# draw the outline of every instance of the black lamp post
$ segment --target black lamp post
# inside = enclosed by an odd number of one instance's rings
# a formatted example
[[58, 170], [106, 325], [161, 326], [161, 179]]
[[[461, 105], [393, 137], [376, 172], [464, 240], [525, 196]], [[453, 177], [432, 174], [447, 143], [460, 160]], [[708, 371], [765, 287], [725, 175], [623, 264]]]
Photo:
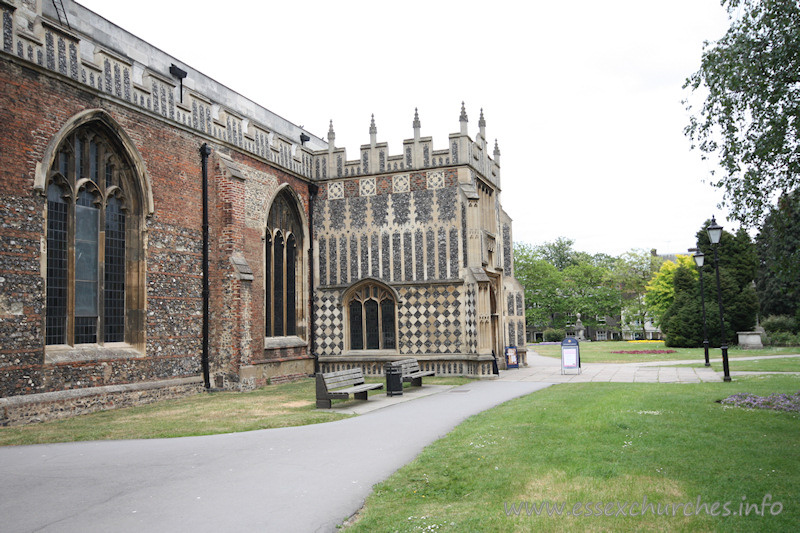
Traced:
[[706, 315], [704, 296], [704, 289], [703, 272], [702, 268], [704, 263], [704, 254], [696, 248], [693, 248], [688, 251], [697, 252], [692, 255], [698, 268], [700, 275], [700, 282], [701, 296], [703, 320], [704, 339], [703, 343], [705, 359], [705, 365], [706, 367], [710, 366], [709, 355], [709, 343], [708, 339]]
[[723, 305], [721, 295], [718, 256], [717, 247], [721, 238], [723, 227], [717, 224], [714, 216], [712, 217], [711, 225], [708, 226], [707, 231], [714, 253], [719, 310], [721, 333], [721, 347], [723, 363], [724, 381], [731, 382], [728, 360], [728, 348], [726, 339], [723, 314]]

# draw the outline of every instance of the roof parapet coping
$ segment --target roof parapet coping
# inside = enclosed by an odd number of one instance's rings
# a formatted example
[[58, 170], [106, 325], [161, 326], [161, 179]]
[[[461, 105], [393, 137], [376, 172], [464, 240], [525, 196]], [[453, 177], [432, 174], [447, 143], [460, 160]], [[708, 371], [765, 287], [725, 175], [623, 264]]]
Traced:
[[486, 122], [482, 108], [480, 114], [480, 129], [474, 141], [466, 132], [466, 126], [468, 122], [465, 103], [462, 102], [460, 117], [460, 132], [450, 134], [448, 138], [448, 147], [440, 149], [434, 149], [432, 137], [420, 135], [421, 123], [418, 108], [414, 109], [414, 117], [412, 123], [413, 137], [402, 140], [402, 152], [398, 154], [390, 154], [387, 142], [378, 142], [375, 115], [371, 116], [369, 132], [371, 141], [367, 144], [360, 144], [359, 159], [347, 160], [345, 148], [332, 146], [335, 136], [332, 120], [328, 133], [329, 145], [325, 151], [318, 151], [314, 153], [316, 161], [314, 179], [335, 179], [395, 172], [430, 169], [448, 166], [468, 165], [487, 180], [499, 188], [500, 181], [499, 149], [496, 140], [493, 154], [495, 159], [490, 156], [485, 137]]

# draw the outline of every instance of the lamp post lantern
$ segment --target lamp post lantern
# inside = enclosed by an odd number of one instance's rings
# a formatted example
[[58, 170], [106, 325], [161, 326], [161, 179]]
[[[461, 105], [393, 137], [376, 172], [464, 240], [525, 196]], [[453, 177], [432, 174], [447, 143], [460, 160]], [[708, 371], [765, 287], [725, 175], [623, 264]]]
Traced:
[[726, 339], [723, 314], [724, 316], [723, 305], [721, 295], [720, 280], [717, 248], [721, 238], [723, 227], [717, 224], [714, 216], [712, 216], [711, 224], [708, 226], [707, 231], [714, 253], [719, 311], [721, 334], [721, 347], [723, 363], [724, 381], [731, 382], [728, 360], [728, 348]]
[[702, 268], [704, 263], [704, 254], [697, 248], [692, 248], [688, 251], [694, 252], [693, 258], [699, 271], [700, 279], [700, 287], [702, 308], [703, 324], [703, 329], [704, 337], [703, 342], [705, 361], [705, 365], [706, 367], [710, 366], [709, 355], [709, 345], [707, 329], [706, 311], [704, 297], [704, 289], [703, 272]]

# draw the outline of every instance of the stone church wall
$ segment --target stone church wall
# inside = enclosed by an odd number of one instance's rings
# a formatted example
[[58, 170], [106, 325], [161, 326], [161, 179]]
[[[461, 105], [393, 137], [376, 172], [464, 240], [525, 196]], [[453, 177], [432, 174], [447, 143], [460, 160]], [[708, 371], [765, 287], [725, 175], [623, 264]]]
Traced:
[[[419, 116], [414, 117], [414, 138], [405, 140], [400, 155], [389, 155], [387, 143], [377, 143], [374, 119], [369, 141], [352, 161], [335, 145], [332, 124], [327, 143], [69, 0], [63, 0], [71, 24], [60, 23], [52, 2], [37, 0], [0, 0], [3, 34], [0, 63], [0, 399], [27, 397], [4, 404], [38, 419], [57, 402], [74, 412], [196, 392], [202, 371], [203, 329], [202, 145], [211, 147], [208, 163], [210, 309], [209, 336], [211, 386], [242, 390], [308, 375], [317, 368], [324, 371], [359, 364], [370, 374], [381, 374], [383, 361], [411, 355], [437, 374], [485, 376], [491, 374], [491, 350], [485, 342], [490, 284], [497, 297], [497, 344], [524, 335], [523, 292], [512, 276], [510, 219], [500, 209], [499, 147], [490, 158], [482, 112], [477, 139], [470, 140], [463, 103], [459, 133], [450, 134], [446, 150], [434, 150], [431, 137], [420, 137]], [[80, 117], [93, 117], [128, 149], [145, 196], [134, 246], [129, 251], [138, 273], [125, 289], [144, 302], [124, 307], [138, 325], [127, 343], [45, 345], [47, 262], [47, 185], [53, 151]], [[265, 337], [265, 232], [272, 201], [289, 196], [303, 233], [297, 268], [296, 335]], [[354, 284], [370, 279], [391, 289], [395, 298], [397, 337], [392, 353], [350, 355], [346, 335], [345, 296]], [[491, 206], [484, 201], [484, 218], [501, 221], [488, 230], [477, 223], [478, 181], [494, 194]]]
[[[189, 178], [200, 173], [196, 141], [182, 131], [164, 129], [158, 120], [117, 105], [69, 83], [58, 83], [41, 72], [3, 60], [0, 64], [0, 84], [6, 86], [1, 95], [3, 137], [17, 139], [13, 146], [5, 145], [0, 161], [4, 173], [2, 194], [5, 217], [0, 238], [18, 244], [0, 249], [0, 275], [3, 279], [3, 298], [23, 304], [19, 312], [1, 321], [3, 339], [14, 339], [12, 343], [4, 342], [0, 354], [2, 396], [123, 383], [143, 379], [162, 379], [195, 375], [200, 371], [195, 353], [199, 350], [199, 274], [200, 233], [196, 218], [200, 191], [197, 180]], [[42, 275], [45, 198], [34, 191], [34, 166], [42, 159], [45, 149], [68, 118], [84, 110], [103, 107], [137, 144], [154, 180], [154, 202], [160, 207], [147, 222], [147, 319], [145, 357], [135, 351], [102, 349], [90, 354], [80, 349], [45, 353], [43, 342], [44, 295]]]
[[[301, 176], [311, 174], [311, 149], [326, 146], [313, 136], [304, 148], [286, 139], [300, 130], [258, 106], [246, 106], [253, 114], [249, 117], [236, 111], [240, 96], [217, 86], [212, 96], [229, 99], [230, 107], [222, 106], [195, 90], [212, 87], [208, 79], [195, 72], [181, 96], [176, 80], [164, 75], [173, 59], [157, 50], [150, 57], [155, 64], [142, 65], [118, 51], [123, 43], [150, 47], [119, 29], [117, 35], [93, 34], [97, 16], [66, 0], [70, 13], [81, 13], [67, 29], [49, 17], [50, 2], [1, 2], [0, 9], [4, 37], [0, 58], [0, 318], [0, 397], [22, 396], [82, 389], [101, 391], [105, 387], [195, 378], [201, 373], [202, 309], [201, 144], [208, 143], [212, 149], [209, 165], [211, 319], [210, 324], [212, 387], [245, 388], [313, 373], [313, 362], [307, 346], [310, 280], [303, 276], [300, 338], [280, 346], [265, 346], [263, 322], [263, 237], [265, 212], [279, 187], [289, 187], [307, 219], [309, 182]], [[47, 174], [45, 154], [71, 120], [87, 112], [106, 117], [115, 133], [128, 138], [142, 160], [141, 179], [146, 179], [153, 198], [142, 217], [141, 231], [144, 298], [140, 343], [133, 345], [44, 346], [46, 245], [46, 178], [37, 186], [37, 176]], [[38, 5], [45, 9], [44, 19], [28, 9]], [[104, 401], [88, 399], [83, 403], [99, 405]], [[177, 389], [192, 393], [196, 386]]]
[[316, 350], [319, 355], [339, 355], [345, 352], [345, 338], [342, 295], [345, 288], [366, 278], [376, 279], [396, 288], [401, 300], [397, 302], [398, 350], [400, 355], [464, 353], [464, 289], [460, 274], [462, 268], [461, 229], [458, 174], [455, 168], [428, 171], [382, 175], [333, 181], [321, 184], [315, 204], [315, 232], [318, 250], [318, 287], [315, 299]]

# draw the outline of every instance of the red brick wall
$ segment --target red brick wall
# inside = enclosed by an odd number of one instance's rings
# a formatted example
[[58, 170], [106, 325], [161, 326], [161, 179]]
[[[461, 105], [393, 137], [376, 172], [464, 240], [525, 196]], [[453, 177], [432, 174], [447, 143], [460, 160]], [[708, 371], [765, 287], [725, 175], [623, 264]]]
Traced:
[[[246, 220], [247, 183], [228, 175], [213, 152], [224, 150], [245, 171], [273, 177], [279, 183], [289, 183], [302, 199], [304, 213], [308, 216], [307, 186], [304, 181], [224, 145], [216, 144], [160, 117], [109, 98], [88, 87], [3, 57], [0, 61], [0, 241], [0, 396], [197, 375], [200, 371], [202, 320], [202, 200], [200, 146], [206, 141], [212, 148], [209, 169], [212, 363], [221, 371], [236, 374], [240, 365], [265, 358], [263, 342], [263, 286], [261, 229]], [[146, 348], [144, 357], [116, 357], [108, 349], [81, 363], [45, 364], [44, 332], [45, 290], [41, 269], [45, 223], [46, 198], [34, 190], [35, 169], [52, 139], [67, 121], [81, 111], [96, 108], [104, 109], [132, 140], [144, 162], [152, 187], [154, 213], [146, 223]], [[243, 254], [254, 273], [253, 282], [239, 280], [229, 259], [232, 253]], [[310, 308], [304, 312], [310, 322]]]

